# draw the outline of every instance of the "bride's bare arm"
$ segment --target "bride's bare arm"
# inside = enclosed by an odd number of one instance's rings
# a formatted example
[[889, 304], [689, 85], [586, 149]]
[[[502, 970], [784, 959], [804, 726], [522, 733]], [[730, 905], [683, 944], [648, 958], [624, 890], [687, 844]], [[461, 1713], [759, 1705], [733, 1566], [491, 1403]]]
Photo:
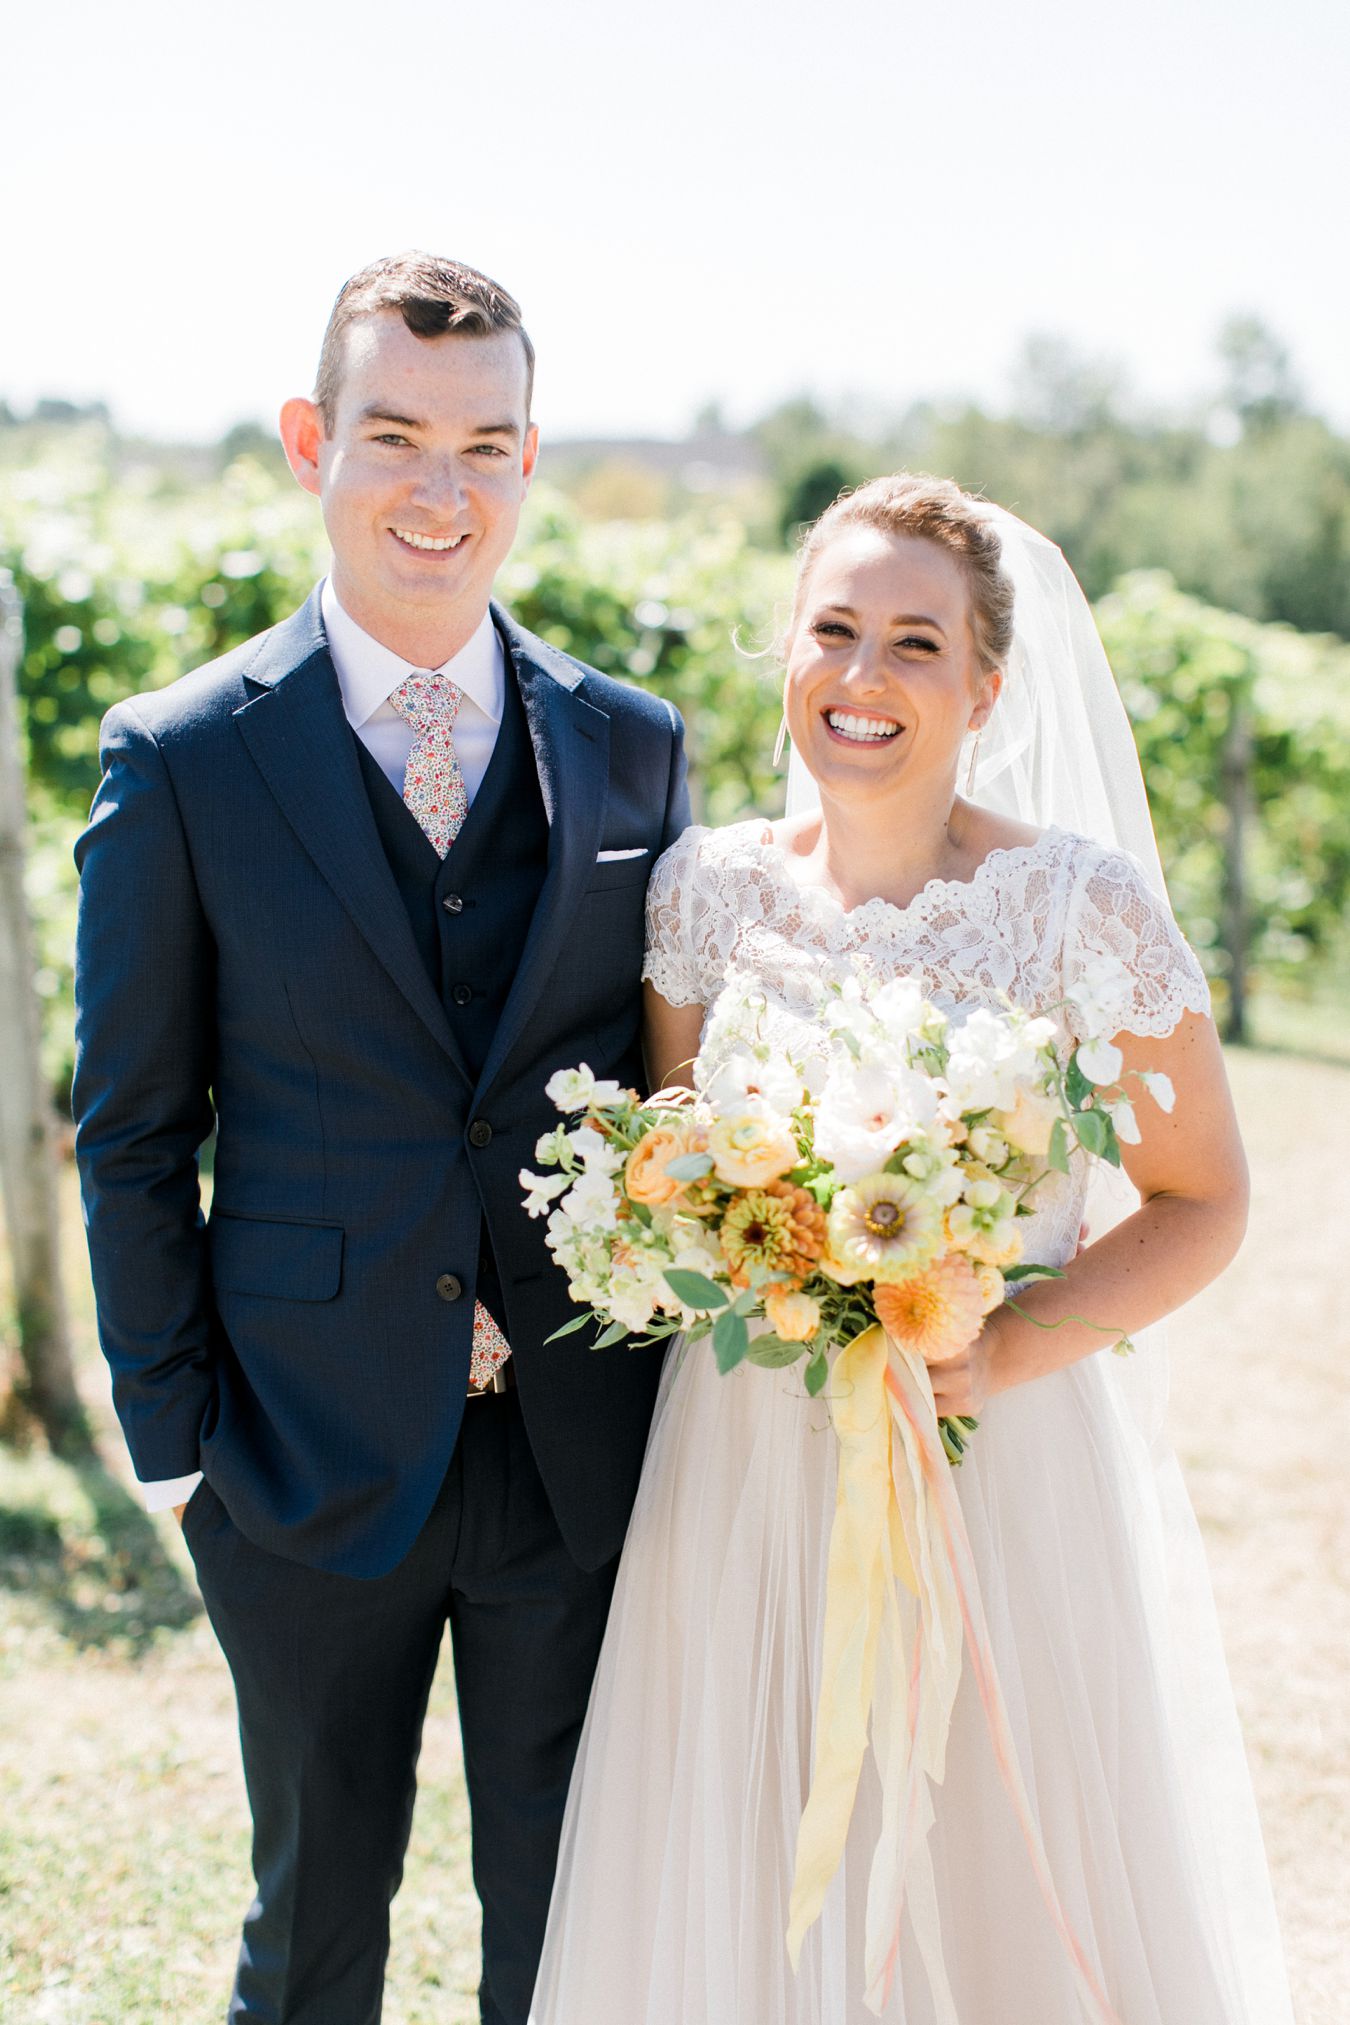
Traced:
[[1063, 1280], [1033, 1282], [1013, 1297], [1022, 1315], [1005, 1306], [993, 1313], [979, 1337], [962, 1356], [930, 1367], [939, 1413], [978, 1413], [985, 1397], [1061, 1368], [1170, 1313], [1214, 1279], [1234, 1257], [1245, 1231], [1248, 1199], [1247, 1169], [1216, 1031], [1209, 1017], [1187, 1012], [1171, 1035], [1162, 1040], [1116, 1035], [1126, 1070], [1158, 1070], [1170, 1076], [1177, 1096], [1174, 1111], [1165, 1115], [1135, 1080], [1127, 1081], [1142, 1136], [1141, 1144], [1122, 1148], [1125, 1170], [1141, 1194], [1141, 1208], [1067, 1264]]
[[692, 1064], [698, 1048], [704, 1010], [700, 1005], [673, 1006], [648, 981], [644, 986], [644, 1018], [643, 1047], [650, 1089], [654, 1091], [677, 1085], [692, 1087]]

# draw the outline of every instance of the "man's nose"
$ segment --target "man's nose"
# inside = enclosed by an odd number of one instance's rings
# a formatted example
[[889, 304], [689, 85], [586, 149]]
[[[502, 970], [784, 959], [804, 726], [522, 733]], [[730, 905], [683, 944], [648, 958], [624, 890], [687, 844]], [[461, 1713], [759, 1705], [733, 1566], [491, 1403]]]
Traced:
[[466, 498], [466, 489], [462, 474], [453, 460], [442, 460], [424, 466], [420, 472], [415, 494], [417, 502], [442, 513], [454, 512], [461, 508]]

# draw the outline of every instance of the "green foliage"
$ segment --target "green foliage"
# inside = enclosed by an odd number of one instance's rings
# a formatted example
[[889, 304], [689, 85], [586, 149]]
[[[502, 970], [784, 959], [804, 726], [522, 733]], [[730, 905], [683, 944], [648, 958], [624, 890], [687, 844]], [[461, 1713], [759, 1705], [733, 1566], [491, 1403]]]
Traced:
[[1350, 890], [1350, 646], [1220, 612], [1182, 593], [1162, 574], [1133, 575], [1097, 605], [1098, 622], [1135, 730], [1173, 901], [1188, 932], [1222, 985], [1226, 964], [1221, 944], [1221, 890], [1228, 829], [1221, 787], [1224, 748], [1234, 708], [1246, 710], [1252, 734], [1252, 791], [1259, 820], [1250, 844], [1249, 890], [1257, 980], [1287, 982], [1340, 955]]
[[[39, 944], [39, 986], [47, 1006], [47, 1064], [58, 1093], [69, 1078], [71, 955], [75, 883], [70, 847], [96, 783], [98, 721], [112, 702], [213, 658], [295, 608], [325, 564], [321, 524], [313, 502], [251, 457], [197, 478], [116, 456], [106, 429], [94, 424], [51, 432], [40, 454], [0, 469], [0, 562], [13, 569], [26, 607], [21, 689], [30, 789], [30, 880]], [[1100, 600], [1099, 619], [1138, 737], [1175, 904], [1222, 990], [1221, 889], [1226, 830], [1221, 788], [1223, 746], [1235, 696], [1250, 702], [1258, 815], [1251, 870], [1258, 983], [1308, 977], [1345, 961], [1341, 921], [1350, 902], [1350, 648], [1212, 609], [1156, 573], [1140, 573]], [[717, 506], [672, 523], [587, 523], [559, 496], [535, 492], [516, 552], [501, 573], [500, 596], [527, 627], [606, 673], [669, 696], [686, 718], [696, 819], [717, 824], [781, 809], [782, 779], [770, 762], [780, 711], [779, 673], [769, 645], [787, 610], [793, 569], [787, 556], [755, 546], [738, 520]], [[1111, 498], [1109, 459], [1098, 468], [1091, 429], [1082, 440], [1067, 517]], [[1306, 417], [1253, 432], [1252, 457], [1286, 455]], [[775, 447], [784, 458], [815, 411], [797, 403]], [[1087, 389], [1057, 396], [1065, 417], [1090, 405]], [[1094, 551], [1102, 569], [1117, 555], [1113, 535]], [[1294, 584], [1299, 548], [1291, 540], [1285, 582]], [[1047, 484], [1056, 467], [1041, 435]], [[991, 461], [980, 474], [1000, 494]]]
[[584, 524], [557, 498], [537, 503], [497, 586], [503, 601], [520, 621], [551, 643], [603, 671], [668, 696], [685, 718], [696, 819], [720, 825], [756, 808], [773, 814], [781, 807], [782, 782], [771, 763], [780, 705], [777, 670], [768, 649], [791, 592], [791, 567], [787, 558], [754, 548], [740, 523], [724, 513], [669, 523]]

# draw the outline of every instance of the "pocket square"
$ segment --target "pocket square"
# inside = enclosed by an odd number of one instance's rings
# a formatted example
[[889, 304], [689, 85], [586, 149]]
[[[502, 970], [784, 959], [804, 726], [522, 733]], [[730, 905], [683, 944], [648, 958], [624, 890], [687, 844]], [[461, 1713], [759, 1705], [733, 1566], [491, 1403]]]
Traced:
[[597, 863], [637, 858], [648, 855], [647, 847], [633, 847], [629, 848], [605, 850], [598, 851], [596, 858]]

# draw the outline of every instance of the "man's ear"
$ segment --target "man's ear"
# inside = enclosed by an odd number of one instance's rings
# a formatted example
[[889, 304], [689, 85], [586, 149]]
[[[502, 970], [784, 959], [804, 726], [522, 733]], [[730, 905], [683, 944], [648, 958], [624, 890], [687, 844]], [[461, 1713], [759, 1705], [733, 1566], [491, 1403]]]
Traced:
[[279, 428], [284, 450], [293, 473], [302, 488], [317, 496], [320, 491], [319, 452], [326, 435], [322, 413], [314, 402], [304, 397], [293, 397], [284, 404], [279, 416]]
[[527, 428], [522, 449], [522, 472], [526, 492], [531, 484], [538, 456], [539, 444], [538, 425], [531, 423]]

